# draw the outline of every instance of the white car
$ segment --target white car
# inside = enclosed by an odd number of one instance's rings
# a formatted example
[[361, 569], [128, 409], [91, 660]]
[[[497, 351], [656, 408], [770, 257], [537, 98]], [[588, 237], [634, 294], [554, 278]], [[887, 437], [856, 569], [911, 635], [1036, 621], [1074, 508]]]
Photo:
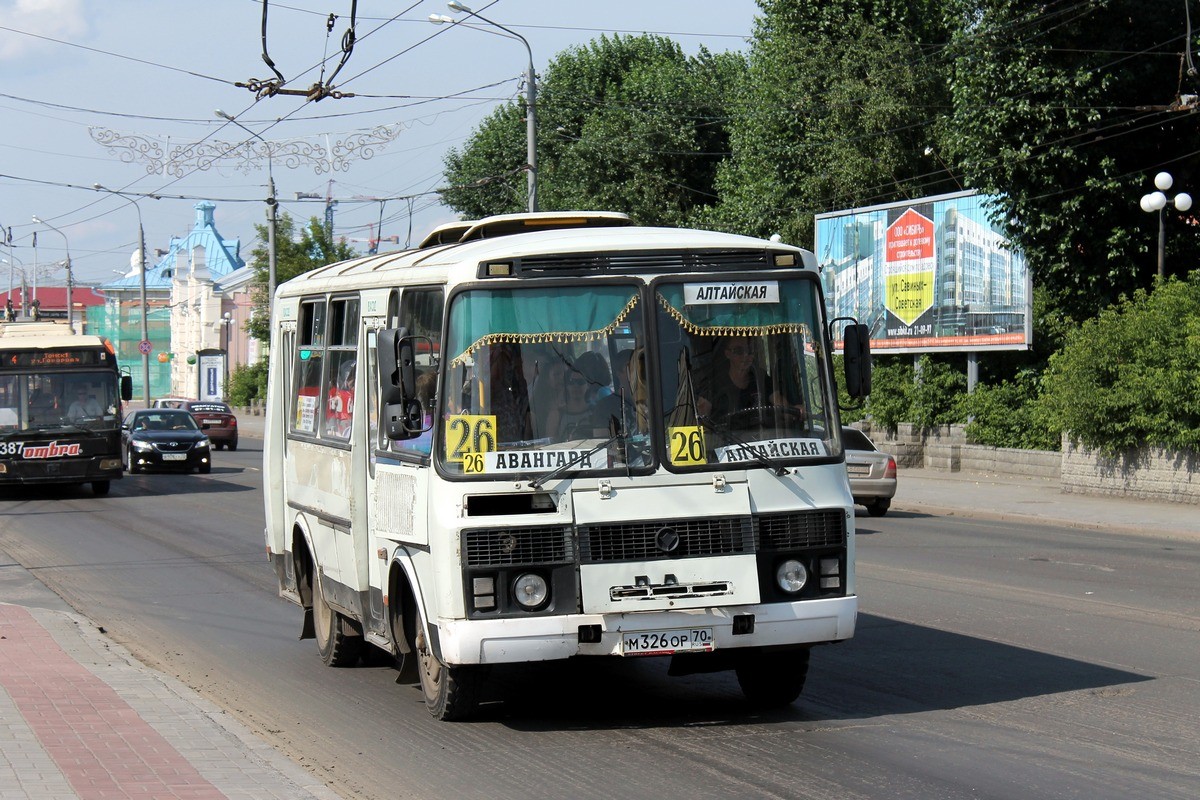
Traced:
[[870, 516], [883, 516], [888, 510], [897, 488], [897, 469], [895, 459], [890, 455], [880, 452], [871, 440], [862, 432], [854, 428], [842, 426], [842, 435], [847, 471], [854, 502], [866, 507]]

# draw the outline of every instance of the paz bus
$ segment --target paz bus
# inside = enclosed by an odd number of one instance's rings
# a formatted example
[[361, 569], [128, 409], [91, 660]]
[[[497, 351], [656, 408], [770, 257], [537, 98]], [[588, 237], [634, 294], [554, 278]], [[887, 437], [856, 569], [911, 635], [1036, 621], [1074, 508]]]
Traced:
[[132, 397], [132, 377], [121, 374], [111, 342], [98, 336], [72, 334], [65, 323], [19, 320], [0, 323], [0, 484], [90, 483], [95, 495], [108, 494], [112, 480], [122, 477], [121, 433], [122, 401]]
[[[282, 596], [304, 608], [303, 630], [328, 666], [353, 666], [368, 646], [390, 653], [437, 719], [462, 719], [476, 709], [488, 666], [589, 656], [670, 658], [672, 674], [733, 670], [750, 703], [791, 704], [803, 690], [811, 648], [851, 638], [855, 629], [854, 513], [844, 465], [831, 346], [835, 332], [826, 318], [814, 254], [786, 244], [706, 231], [637, 227], [623, 214], [542, 212], [498, 216], [437, 230], [416, 248], [327, 265], [280, 285], [274, 298], [264, 452], [266, 546]], [[870, 362], [865, 328], [851, 320], [842, 330], [846, 387], [852, 397], [869, 391]]]

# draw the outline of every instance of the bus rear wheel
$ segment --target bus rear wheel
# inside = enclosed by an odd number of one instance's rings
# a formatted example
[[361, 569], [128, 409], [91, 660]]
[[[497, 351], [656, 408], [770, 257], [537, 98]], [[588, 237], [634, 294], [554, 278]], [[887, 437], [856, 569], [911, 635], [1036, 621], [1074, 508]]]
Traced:
[[440, 661], [430, 647], [423, 619], [418, 621], [414, 644], [417, 655], [419, 678], [427, 709], [435, 719], [446, 721], [462, 720], [470, 716], [477, 707], [479, 688], [482, 678], [481, 668], [470, 666], [447, 666]]
[[789, 651], [748, 653], [738, 664], [735, 669], [739, 685], [750, 704], [758, 708], [774, 708], [786, 706], [794, 702], [800, 696], [806, 680], [809, 663], [810, 651], [806, 648]]
[[345, 630], [350, 624], [340, 613], [335, 611], [328, 605], [318, 579], [314, 577], [313, 584], [313, 614], [315, 631], [319, 654], [326, 665], [333, 667], [346, 667], [355, 665], [360, 657], [363, 641], [362, 636], [346, 634]]

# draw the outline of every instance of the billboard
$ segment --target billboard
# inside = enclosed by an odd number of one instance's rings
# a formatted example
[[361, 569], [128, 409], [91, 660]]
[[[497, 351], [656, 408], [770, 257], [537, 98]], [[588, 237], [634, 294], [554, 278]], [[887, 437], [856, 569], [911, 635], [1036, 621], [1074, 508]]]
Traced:
[[912, 352], [1028, 349], [1032, 342], [1031, 284], [1025, 260], [989, 221], [987, 196], [965, 192], [816, 215], [815, 250], [820, 267], [829, 317], [854, 317], [870, 328], [872, 352]]

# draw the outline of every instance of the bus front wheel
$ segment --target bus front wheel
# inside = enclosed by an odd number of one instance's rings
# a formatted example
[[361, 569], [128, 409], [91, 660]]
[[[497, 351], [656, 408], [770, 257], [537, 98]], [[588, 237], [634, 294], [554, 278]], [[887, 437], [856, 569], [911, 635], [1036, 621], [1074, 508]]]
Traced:
[[326, 665], [333, 667], [353, 666], [359, 659], [363, 642], [362, 636], [346, 634], [345, 629], [350, 624], [327, 604], [319, 579], [314, 576], [312, 589], [314, 625], [319, 654]]
[[740, 686], [747, 700], [754, 706], [760, 708], [774, 708], [789, 705], [799, 697], [803, 689], [808, 671], [810, 651], [806, 648], [789, 651], [748, 653], [736, 666], [735, 671]]
[[425, 702], [428, 710], [435, 719], [446, 721], [462, 720], [470, 716], [477, 706], [479, 687], [483, 677], [480, 668], [471, 666], [447, 666], [440, 661], [430, 648], [423, 619], [418, 621], [414, 644], [418, 659], [418, 671]]
[[94, 495], [99, 496], [103, 496], [109, 494], [111, 486], [110, 480], [98, 480], [90, 482]]

